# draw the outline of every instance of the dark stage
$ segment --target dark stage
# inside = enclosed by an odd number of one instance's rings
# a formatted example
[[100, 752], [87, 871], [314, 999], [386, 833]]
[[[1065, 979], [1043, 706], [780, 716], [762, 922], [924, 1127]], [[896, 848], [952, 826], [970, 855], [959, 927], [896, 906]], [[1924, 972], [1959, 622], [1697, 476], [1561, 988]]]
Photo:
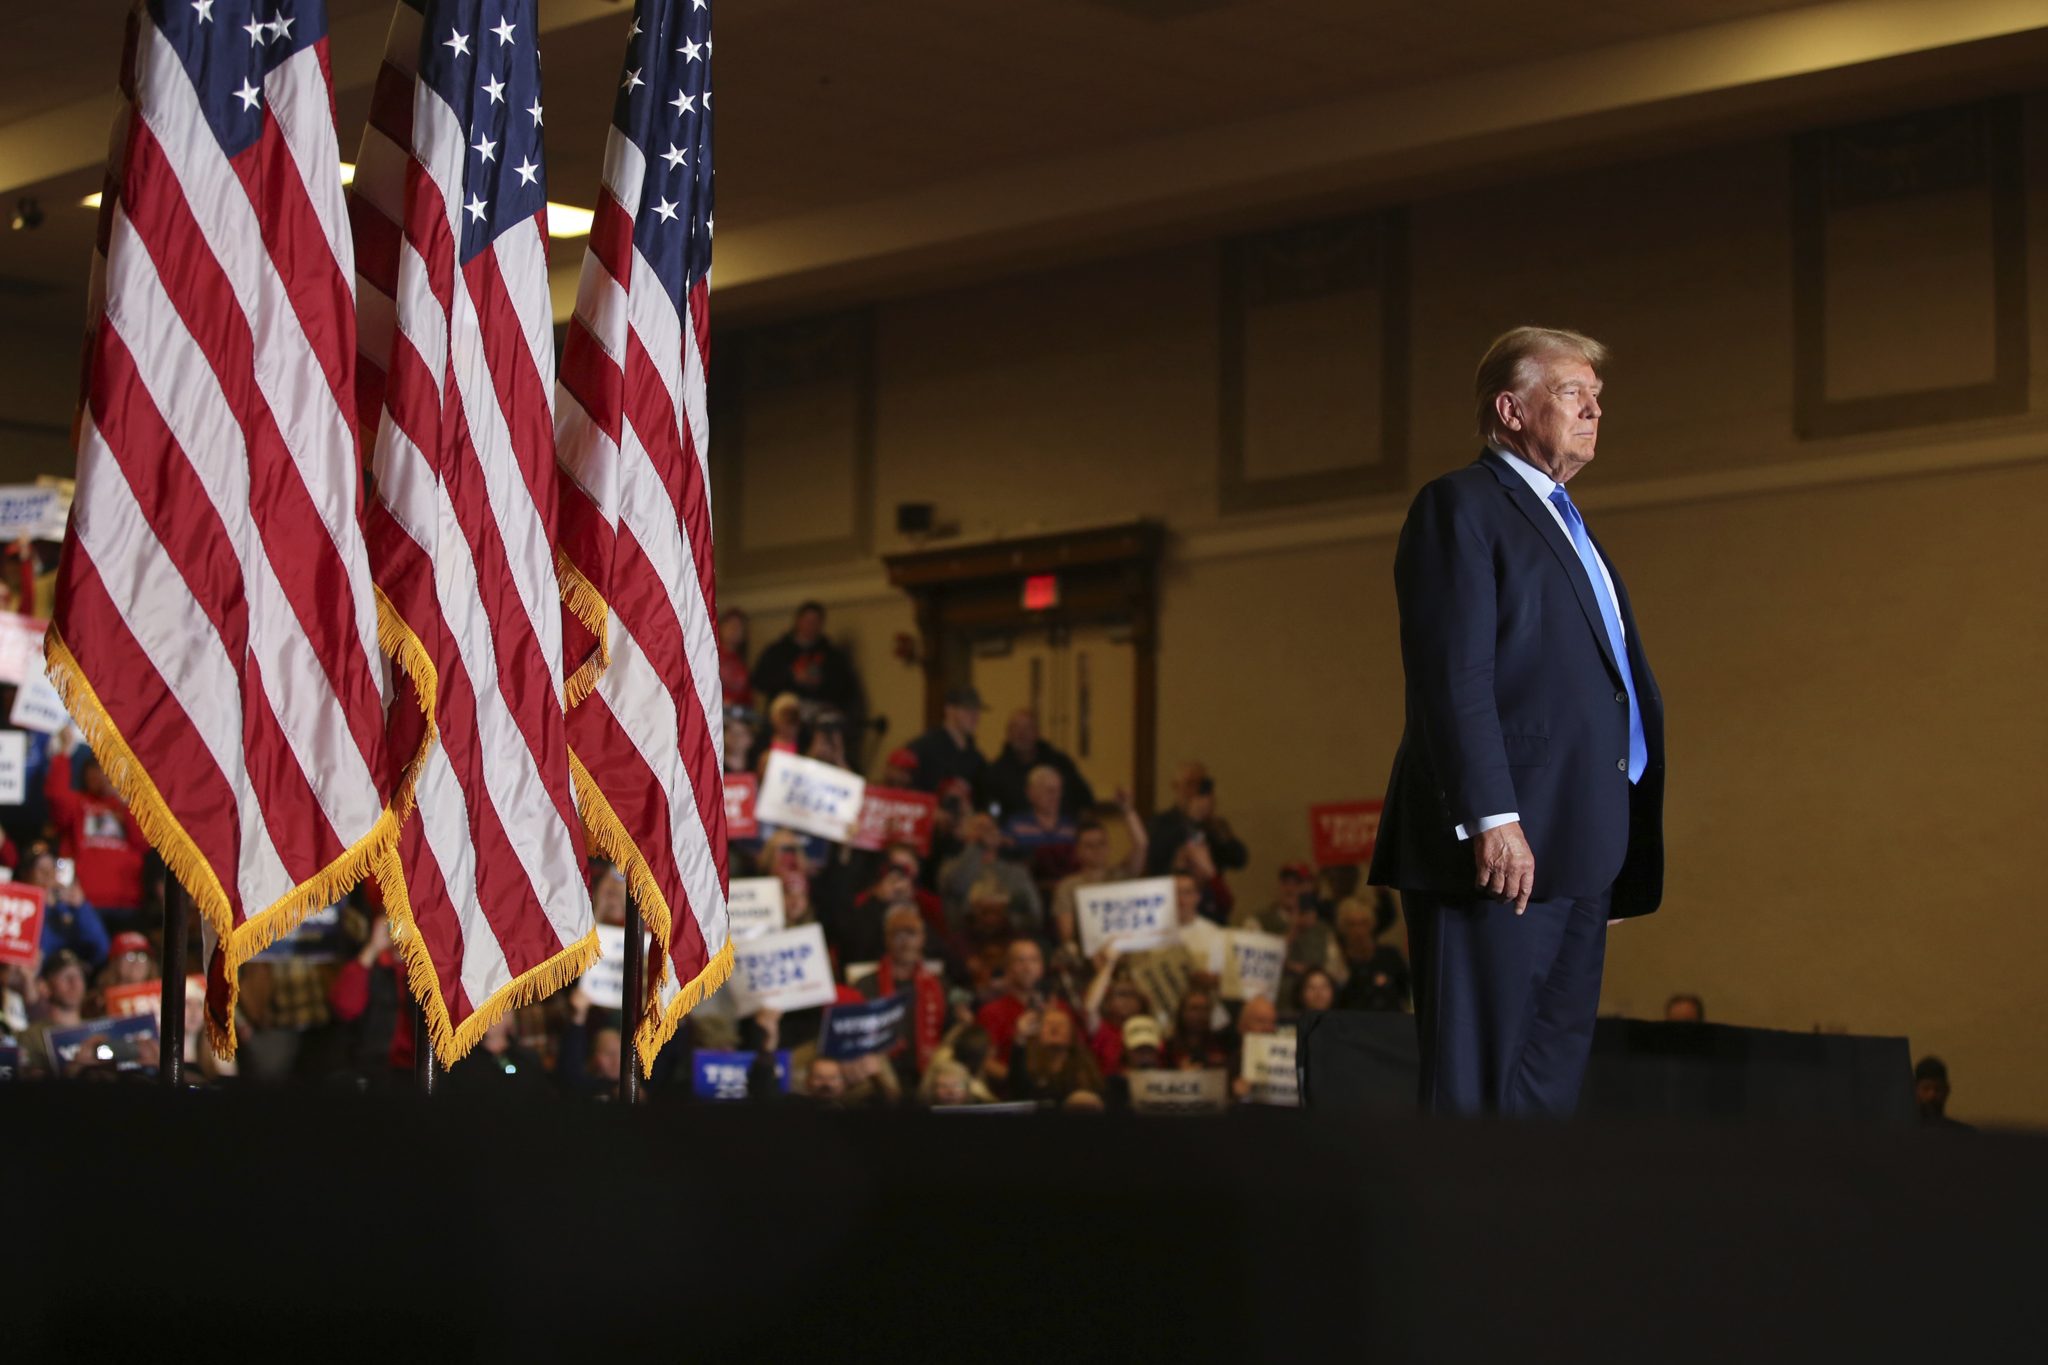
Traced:
[[1368, 1120], [1284, 1110], [1153, 1121], [1096, 1116], [832, 1115], [797, 1107], [496, 1107], [286, 1091], [167, 1095], [146, 1087], [68, 1085], [0, 1092], [0, 1133], [12, 1173], [6, 1357], [435, 1360], [1067, 1360], [1423, 1360], [1838, 1361], [2031, 1357], [2043, 1341], [2048, 1139], [1882, 1125], [1750, 1126], [1589, 1120], [1567, 1126]]

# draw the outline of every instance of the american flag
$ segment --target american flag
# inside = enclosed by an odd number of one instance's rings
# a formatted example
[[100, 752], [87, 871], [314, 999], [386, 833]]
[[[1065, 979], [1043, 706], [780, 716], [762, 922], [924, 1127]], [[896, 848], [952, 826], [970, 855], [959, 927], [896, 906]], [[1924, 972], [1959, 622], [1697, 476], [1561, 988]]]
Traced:
[[78, 481], [47, 649], [49, 671], [118, 791], [199, 908], [209, 939], [209, 1025], [217, 1051], [232, 1053], [234, 990], [239, 964], [355, 883], [392, 830], [384, 795], [383, 677], [350, 409], [355, 347], [353, 260], [338, 169], [324, 7], [318, 0], [152, 0], [131, 17], [121, 83], [128, 102], [117, 122], [102, 206], [78, 436]]
[[563, 357], [557, 426], [559, 459], [574, 488], [565, 495], [562, 545], [572, 607], [570, 735], [592, 838], [622, 867], [656, 941], [649, 972], [649, 1006], [636, 1040], [647, 1066], [687, 1012], [727, 979], [733, 960], [727, 925], [721, 683], [717, 657], [705, 383], [713, 208], [711, 22], [708, 0], [638, 0], [616, 97], [602, 186]]
[[574, 802], [564, 714], [564, 615], [555, 559], [559, 483], [553, 434], [553, 334], [548, 287], [542, 101], [534, 0], [406, 0], [397, 6], [360, 154], [352, 201], [362, 321], [358, 408], [375, 487], [366, 529], [376, 585], [385, 602], [384, 639], [414, 697], [392, 706], [393, 807], [405, 820], [394, 858], [377, 869], [399, 950], [440, 1059], [452, 1064], [508, 1009], [547, 994], [581, 974], [599, 952], [585, 872], [585, 832]]

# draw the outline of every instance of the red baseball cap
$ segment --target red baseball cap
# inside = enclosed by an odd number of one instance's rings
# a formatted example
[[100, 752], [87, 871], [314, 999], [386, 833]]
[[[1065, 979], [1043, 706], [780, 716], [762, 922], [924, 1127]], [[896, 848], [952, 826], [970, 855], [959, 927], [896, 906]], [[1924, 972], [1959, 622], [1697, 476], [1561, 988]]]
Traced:
[[151, 946], [146, 936], [136, 931], [124, 931], [112, 937], [109, 952], [110, 958], [119, 958], [132, 953], [147, 955], [151, 952]]

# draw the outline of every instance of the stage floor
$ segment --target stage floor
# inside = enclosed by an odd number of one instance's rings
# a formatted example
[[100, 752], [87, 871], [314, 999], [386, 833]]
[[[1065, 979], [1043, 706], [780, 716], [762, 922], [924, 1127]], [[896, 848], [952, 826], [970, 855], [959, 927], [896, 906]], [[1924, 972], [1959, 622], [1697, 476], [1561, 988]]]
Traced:
[[2032, 1358], [2045, 1338], [2048, 1137], [1895, 1128], [1376, 1122], [1282, 1110], [1154, 1121], [1100, 1116], [836, 1115], [794, 1106], [624, 1110], [553, 1102], [517, 1108], [293, 1091], [165, 1095], [148, 1088], [41, 1085], [0, 1091], [11, 1289], [0, 1327], [6, 1358], [28, 1361], [203, 1350], [209, 1359], [591, 1360], [614, 1351], [660, 1361], [1027, 1360], [1713, 1361]]

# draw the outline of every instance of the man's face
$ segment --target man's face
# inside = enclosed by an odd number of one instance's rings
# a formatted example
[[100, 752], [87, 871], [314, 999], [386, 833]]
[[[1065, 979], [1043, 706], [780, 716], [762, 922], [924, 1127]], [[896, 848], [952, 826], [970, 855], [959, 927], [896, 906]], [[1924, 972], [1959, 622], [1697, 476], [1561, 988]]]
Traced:
[[738, 650], [744, 644], [747, 631], [747, 622], [745, 617], [736, 611], [725, 616], [720, 622], [719, 629], [721, 642], [727, 649]]
[[947, 728], [959, 734], [971, 737], [977, 733], [981, 714], [980, 707], [957, 705], [949, 705], [944, 708], [944, 721]]
[[901, 961], [914, 961], [922, 957], [925, 940], [925, 931], [921, 918], [901, 914], [891, 919], [888, 926], [887, 937], [888, 950], [892, 958]]
[[819, 1058], [813, 1061], [808, 1076], [808, 1090], [811, 1095], [823, 1098], [836, 1098], [844, 1095], [846, 1087], [844, 1072], [838, 1060]]
[[53, 999], [61, 1006], [67, 1009], [77, 1009], [82, 1003], [86, 993], [87, 983], [83, 969], [75, 965], [67, 965], [53, 974], [48, 981], [48, 988]]
[[1927, 1077], [1916, 1080], [1916, 1101], [1923, 1110], [1937, 1111], [1943, 1107], [1949, 1094], [1949, 1086], [1947, 1082], [1935, 1077]]
[[599, 874], [592, 894], [594, 915], [598, 923], [614, 925], [625, 923], [627, 903], [627, 888], [623, 877], [615, 870], [608, 869]]
[[799, 644], [807, 646], [815, 642], [822, 634], [824, 621], [823, 614], [815, 609], [805, 609], [796, 615], [791, 632]]
[[1279, 879], [1279, 899], [1282, 905], [1291, 908], [1298, 907], [1305, 897], [1306, 885], [1298, 878], [1290, 874], [1283, 873]]
[[1198, 916], [1201, 902], [1201, 891], [1199, 885], [1193, 877], [1183, 874], [1175, 877], [1176, 912], [1178, 922], [1182, 925], [1192, 924]]
[[1273, 1033], [1277, 1027], [1277, 1012], [1274, 1003], [1266, 997], [1256, 996], [1244, 1004], [1240, 1012], [1238, 1027], [1241, 1034], [1254, 1034]]
[[1010, 946], [1006, 961], [1006, 982], [1011, 990], [1021, 993], [1035, 989], [1043, 977], [1044, 963], [1041, 951], [1035, 942], [1028, 940], [1017, 940]]
[[1027, 798], [1034, 809], [1042, 811], [1057, 810], [1061, 800], [1063, 784], [1058, 773], [1048, 769], [1038, 769], [1027, 782]]
[[1666, 1017], [1667, 1021], [1696, 1023], [1700, 1021], [1700, 1011], [1696, 1002], [1689, 999], [1674, 999], [1667, 1004]]
[[109, 799], [112, 795], [111, 784], [100, 764], [95, 761], [87, 760], [82, 769], [82, 784], [85, 792], [97, 799]]
[[1368, 915], [1344, 915], [1338, 922], [1337, 928], [1345, 953], [1352, 958], [1361, 959], [1370, 957], [1376, 948], [1376, 937], [1372, 918]]
[[55, 859], [52, 855], [44, 854], [35, 857], [26, 880], [48, 891], [55, 888]]
[[605, 1080], [616, 1082], [619, 1077], [622, 1059], [622, 1046], [620, 1036], [616, 1030], [606, 1029], [600, 1031], [592, 1040], [589, 1068], [592, 1073]]
[[1011, 715], [1006, 725], [1005, 736], [1007, 746], [1018, 753], [1027, 755], [1035, 752], [1039, 739], [1039, 732], [1034, 714], [1028, 710], [1019, 710]]
[[1519, 430], [1510, 428], [1528, 458], [1563, 483], [1594, 459], [1602, 410], [1599, 401], [1602, 385], [1595, 371], [1582, 360], [1557, 358], [1542, 365], [1538, 383], [1515, 396], [1511, 414], [1521, 423]]
[[883, 872], [877, 884], [876, 893], [883, 905], [894, 905], [909, 901], [913, 893], [910, 878], [898, 867], [891, 864]]
[[969, 1098], [969, 1081], [965, 1076], [949, 1071], [939, 1076], [934, 1083], [934, 1101], [939, 1104], [953, 1105], [965, 1103]]
[[724, 724], [724, 743], [725, 753], [730, 756], [750, 753], [754, 739], [753, 727], [743, 720], [729, 719]]
[[1076, 858], [1081, 867], [1090, 871], [1100, 870], [1109, 864], [1109, 841], [1106, 831], [1099, 829], [1088, 829], [1079, 834], [1076, 843]]

